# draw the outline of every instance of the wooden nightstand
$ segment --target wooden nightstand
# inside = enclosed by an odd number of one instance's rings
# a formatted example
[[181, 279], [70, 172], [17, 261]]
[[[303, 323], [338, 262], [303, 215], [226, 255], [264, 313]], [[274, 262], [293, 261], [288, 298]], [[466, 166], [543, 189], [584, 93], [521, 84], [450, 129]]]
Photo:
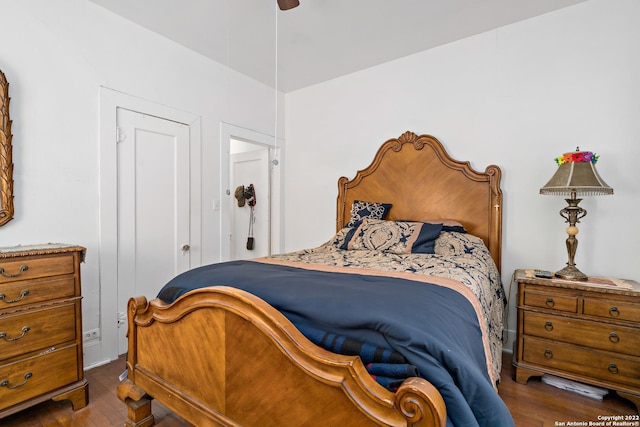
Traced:
[[640, 408], [640, 284], [634, 281], [609, 281], [611, 285], [600, 283], [595, 277], [592, 283], [565, 280], [536, 278], [525, 270], [516, 270], [515, 277], [518, 287], [518, 301], [517, 338], [514, 356], [515, 378], [518, 383], [526, 383], [531, 376], [539, 376], [546, 373], [613, 390]]
[[75, 410], [86, 406], [88, 399], [88, 383], [84, 377], [83, 364], [80, 265], [84, 258], [85, 248], [73, 245], [55, 244], [20, 246], [0, 249], [0, 420], [6, 416], [46, 400], [70, 399]]

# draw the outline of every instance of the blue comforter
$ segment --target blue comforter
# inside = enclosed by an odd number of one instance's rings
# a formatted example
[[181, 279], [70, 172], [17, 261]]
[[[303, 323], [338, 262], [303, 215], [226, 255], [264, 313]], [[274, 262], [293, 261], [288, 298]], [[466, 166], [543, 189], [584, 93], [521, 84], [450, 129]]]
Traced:
[[417, 366], [422, 376], [439, 389], [447, 408], [447, 425], [454, 427], [484, 426], [491, 427], [514, 426], [512, 416], [490, 382], [483, 346], [481, 330], [474, 309], [465, 297], [450, 288], [398, 278], [318, 271], [250, 261], [234, 261], [200, 267], [179, 275], [164, 286], [157, 297], [169, 304], [188, 291], [208, 286], [223, 285], [245, 290], [261, 298], [277, 309], [293, 323], [302, 329], [309, 327], [341, 335], [398, 351], [413, 365]]

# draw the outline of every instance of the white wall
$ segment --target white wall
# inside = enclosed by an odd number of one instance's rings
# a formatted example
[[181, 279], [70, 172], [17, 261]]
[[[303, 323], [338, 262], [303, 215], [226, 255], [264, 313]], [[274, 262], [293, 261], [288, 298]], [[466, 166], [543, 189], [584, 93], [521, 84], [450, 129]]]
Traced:
[[[455, 159], [469, 160], [474, 168], [482, 171], [488, 164], [499, 164], [503, 173], [503, 283], [508, 288], [513, 269], [537, 267], [557, 271], [567, 262], [565, 223], [558, 213], [567, 203], [560, 197], [542, 196], [537, 193], [557, 169], [553, 158], [578, 147], [601, 155], [597, 167], [604, 180], [615, 189], [615, 195], [586, 198], [581, 204], [589, 213], [581, 222], [576, 264], [585, 274], [623, 277], [640, 280], [640, 266], [637, 249], [640, 244], [640, 223], [634, 219], [640, 208], [640, 186], [637, 179], [637, 163], [640, 158], [640, 54], [640, 26], [636, 25], [640, 12], [638, 0], [593, 0], [287, 94], [286, 98], [286, 134], [287, 145], [285, 221], [285, 250], [292, 250], [321, 244], [333, 234], [338, 176], [354, 177], [355, 172], [368, 166], [380, 144], [409, 130], [437, 136]], [[515, 288], [510, 301], [509, 330], [515, 330]]]
[[[640, 3], [635, 0], [591, 1], [285, 95], [287, 154], [285, 166], [285, 250], [318, 245], [334, 233], [337, 179], [367, 166], [381, 143], [408, 130], [437, 136], [455, 159], [468, 160], [480, 171], [493, 162], [503, 170], [504, 212], [503, 280], [508, 287], [512, 270], [524, 267], [561, 268], [566, 261], [564, 223], [557, 213], [566, 205], [562, 198], [538, 195], [538, 190], [555, 171], [554, 157], [579, 147], [602, 155], [597, 169], [617, 193], [613, 196], [587, 198], [580, 204], [590, 212], [581, 224], [576, 262], [585, 273], [640, 279], [636, 248], [640, 243], [640, 225], [630, 217], [640, 209], [640, 191], [633, 166], [639, 157], [640, 71], [640, 28], [634, 23], [640, 14]], [[211, 208], [213, 199], [219, 198], [219, 153], [220, 121], [272, 135], [274, 131], [274, 91], [110, 13], [86, 0], [2, 0], [0, 67], [10, 82], [16, 217], [0, 229], [0, 246], [64, 241], [88, 247], [87, 262], [82, 266], [84, 330], [99, 327], [100, 287], [115, 284], [100, 283], [98, 260], [99, 234], [99, 90], [102, 86], [202, 116], [202, 262], [218, 261], [219, 217]], [[514, 303], [512, 298], [510, 329], [514, 329]], [[84, 364], [99, 362], [100, 353]]]
[[[100, 327], [100, 287], [115, 287], [115, 283], [101, 283], [99, 275], [99, 124], [100, 86], [106, 87], [193, 114], [201, 117], [202, 248], [198, 248], [203, 262], [207, 263], [219, 260], [219, 213], [212, 209], [214, 199], [220, 199], [219, 156], [220, 122], [274, 135], [274, 90], [241, 75], [125, 20], [86, 0], [2, 0], [3, 23], [0, 27], [0, 69], [5, 73], [10, 85], [14, 174], [15, 218], [0, 229], [0, 246], [60, 242], [79, 244], [88, 248], [86, 261], [82, 266], [84, 331]], [[85, 367], [101, 362], [102, 350], [85, 353]]]

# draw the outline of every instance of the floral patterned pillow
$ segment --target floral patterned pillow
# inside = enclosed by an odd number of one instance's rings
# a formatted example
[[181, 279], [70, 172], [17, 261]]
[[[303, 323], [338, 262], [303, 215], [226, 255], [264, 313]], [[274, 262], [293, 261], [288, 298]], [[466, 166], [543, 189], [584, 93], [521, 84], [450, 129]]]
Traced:
[[457, 232], [451, 232], [443, 230], [435, 243], [435, 254], [447, 256], [451, 256], [462, 255], [466, 253], [471, 253], [478, 249], [483, 250], [485, 245], [481, 238], [470, 234]]
[[321, 246], [333, 246], [337, 248], [341, 248], [345, 243], [345, 239], [346, 239], [348, 233], [354, 229], [348, 227], [344, 227], [339, 231], [328, 241], [324, 244]]
[[433, 224], [418, 222], [396, 221], [388, 221], [365, 218], [351, 236], [347, 236], [341, 249], [379, 251], [398, 254], [418, 253], [433, 254], [435, 250], [435, 242], [442, 229], [442, 224]]

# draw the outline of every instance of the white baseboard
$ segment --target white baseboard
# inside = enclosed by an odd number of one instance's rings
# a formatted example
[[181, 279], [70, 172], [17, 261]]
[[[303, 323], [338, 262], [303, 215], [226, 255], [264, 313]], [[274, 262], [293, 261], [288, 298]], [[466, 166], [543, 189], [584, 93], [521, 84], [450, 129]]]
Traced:
[[503, 344], [503, 353], [513, 354], [513, 345], [515, 341], [516, 337], [516, 331], [514, 330], [504, 330], [507, 335], [507, 339]]
[[92, 341], [83, 345], [83, 353], [84, 369], [85, 371], [96, 367], [104, 365], [111, 362], [111, 360], [103, 358], [102, 353], [102, 346], [99, 340]]

